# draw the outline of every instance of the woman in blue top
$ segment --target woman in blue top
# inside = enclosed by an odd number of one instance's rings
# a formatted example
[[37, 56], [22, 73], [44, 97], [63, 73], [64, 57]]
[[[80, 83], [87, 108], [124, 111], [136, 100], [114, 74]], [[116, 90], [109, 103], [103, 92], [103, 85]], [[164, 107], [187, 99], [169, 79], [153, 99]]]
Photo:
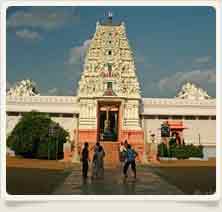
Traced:
[[129, 167], [130, 165], [131, 167], [131, 168], [134, 174], [134, 179], [136, 179], [136, 165], [135, 158], [136, 158], [138, 154], [137, 153], [134, 149], [132, 149], [130, 144], [128, 144], [126, 152], [126, 160], [125, 164], [123, 168], [124, 177], [126, 178], [128, 177], [127, 175], [127, 171]]

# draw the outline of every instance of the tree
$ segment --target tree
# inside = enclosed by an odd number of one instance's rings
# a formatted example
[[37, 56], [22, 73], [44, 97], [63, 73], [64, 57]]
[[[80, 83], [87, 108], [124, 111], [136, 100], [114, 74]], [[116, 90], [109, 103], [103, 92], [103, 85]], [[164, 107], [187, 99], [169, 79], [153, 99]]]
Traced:
[[[11, 149], [15, 151], [16, 155], [21, 155], [25, 157], [34, 158], [46, 158], [51, 157], [48, 159], [63, 158], [63, 145], [66, 141], [66, 137], [68, 136], [68, 132], [64, 130], [60, 125], [51, 120], [48, 114], [46, 114], [34, 111], [30, 112], [24, 114], [24, 115], [17, 124], [7, 139], [7, 144]], [[52, 135], [50, 132], [50, 128], [53, 126], [57, 126]]]

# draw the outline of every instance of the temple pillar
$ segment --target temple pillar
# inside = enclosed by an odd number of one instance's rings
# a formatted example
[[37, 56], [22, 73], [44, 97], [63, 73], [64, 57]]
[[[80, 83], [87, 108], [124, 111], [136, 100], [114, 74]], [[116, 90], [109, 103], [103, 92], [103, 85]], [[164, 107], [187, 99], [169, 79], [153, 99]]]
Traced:
[[79, 163], [80, 162], [79, 147], [79, 118], [77, 115], [76, 119], [77, 117], [76, 125], [76, 129], [74, 133], [75, 137], [74, 147], [74, 151], [72, 161], [73, 162]]

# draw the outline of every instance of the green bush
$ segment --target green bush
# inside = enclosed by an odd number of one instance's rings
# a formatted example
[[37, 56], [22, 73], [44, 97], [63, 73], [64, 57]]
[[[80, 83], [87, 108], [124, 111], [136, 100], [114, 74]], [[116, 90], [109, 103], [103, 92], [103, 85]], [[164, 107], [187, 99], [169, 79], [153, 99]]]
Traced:
[[161, 143], [158, 147], [158, 152], [160, 157], [173, 157], [179, 159], [187, 159], [191, 157], [194, 157], [203, 158], [203, 147], [201, 146], [195, 146], [191, 144], [192, 145], [178, 145], [174, 144], [170, 145], [169, 150], [167, 150], [167, 146], [165, 144]]
[[163, 143], [162, 143], [158, 145], [158, 156], [161, 157], [169, 157], [169, 152], [166, 145]]
[[188, 159], [190, 156], [189, 152], [187, 152], [187, 150], [186, 146], [171, 146], [170, 149], [170, 157], [173, 157], [179, 159]]
[[[58, 159], [63, 157], [63, 145], [66, 140], [66, 136], [68, 136], [68, 132], [66, 131], [60, 126], [57, 123], [53, 122], [47, 114], [40, 113], [33, 111], [28, 113], [27, 113], [22, 117], [13, 130], [7, 139], [7, 145], [13, 150], [14, 150], [17, 155], [21, 155], [25, 157], [32, 158], [48, 158], [49, 155], [51, 159], [55, 159], [57, 154]], [[55, 126], [53, 135], [49, 135], [49, 129], [53, 126]]]
[[180, 146], [173, 146], [170, 148], [171, 156], [171, 157], [175, 157], [179, 159], [186, 159], [192, 157], [204, 158], [203, 157], [203, 147], [201, 146], [187, 145], [184, 145]]

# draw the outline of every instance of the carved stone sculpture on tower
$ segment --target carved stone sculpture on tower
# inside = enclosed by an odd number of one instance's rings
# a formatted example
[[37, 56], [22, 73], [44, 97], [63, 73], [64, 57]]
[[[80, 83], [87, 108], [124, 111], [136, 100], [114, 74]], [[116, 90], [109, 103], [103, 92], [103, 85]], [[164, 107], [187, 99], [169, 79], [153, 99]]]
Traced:
[[212, 98], [207, 94], [207, 92], [202, 89], [203, 88], [197, 87], [194, 83], [188, 82], [182, 86], [181, 90], [177, 95], [175, 98], [183, 99], [198, 100], [208, 99]]
[[135, 67], [133, 55], [131, 50], [129, 44], [128, 40], [126, 36], [126, 32], [124, 23], [115, 24], [111, 22], [107, 23], [101, 23], [97, 22], [96, 30], [88, 48], [84, 63], [84, 68], [82, 76], [79, 82], [78, 95], [80, 97], [100, 97], [106, 94], [105, 90], [107, 81], [112, 80], [112, 88], [116, 95], [117, 96], [121, 97], [140, 98], [140, 89], [137, 77], [135, 73], [136, 68]]
[[34, 81], [27, 79], [28, 80], [23, 80], [16, 83], [15, 87], [10, 88], [7, 92], [7, 96], [35, 96], [40, 95], [36, 87], [36, 83]]

